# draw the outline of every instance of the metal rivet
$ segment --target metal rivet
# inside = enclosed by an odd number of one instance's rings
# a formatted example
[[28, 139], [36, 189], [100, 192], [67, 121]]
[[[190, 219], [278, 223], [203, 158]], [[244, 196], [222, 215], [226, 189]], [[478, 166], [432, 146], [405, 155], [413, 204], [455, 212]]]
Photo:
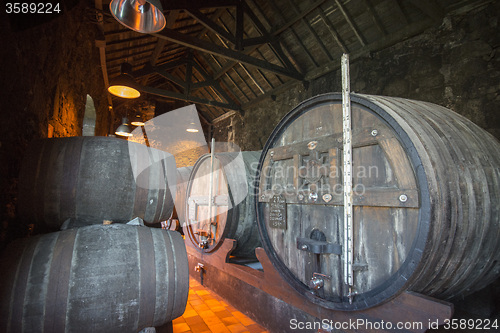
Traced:
[[304, 198], [305, 197], [301, 194], [298, 195], [298, 200], [302, 201]]
[[375, 129], [371, 131], [371, 135], [375, 137], [376, 136], [378, 135], [378, 130]]
[[317, 201], [318, 197], [318, 194], [314, 192], [310, 192], [312, 193], [309, 193], [309, 200], [313, 201]]
[[328, 202], [332, 200], [332, 195], [328, 193], [326, 195], [325, 193], [322, 197], [325, 202]]
[[261, 198], [261, 200], [264, 200], [265, 199], [265, 195], [262, 195]]
[[344, 140], [342, 138], [338, 138], [337, 141], [338, 142], [340, 143]]
[[270, 154], [271, 157], [275, 156], [274, 155], [274, 151], [271, 151]]
[[301, 246], [302, 251], [303, 250], [307, 250], [308, 248], [308, 246], [304, 244], [304, 245]]
[[314, 150], [317, 146], [318, 142], [316, 141], [313, 141], [309, 142], [307, 146], [309, 150]]
[[402, 202], [406, 202], [408, 199], [407, 195], [403, 194], [399, 196], [399, 201]]
[[153, 204], [154, 200], [152, 199], [150, 199], [149, 203], [152, 204]]

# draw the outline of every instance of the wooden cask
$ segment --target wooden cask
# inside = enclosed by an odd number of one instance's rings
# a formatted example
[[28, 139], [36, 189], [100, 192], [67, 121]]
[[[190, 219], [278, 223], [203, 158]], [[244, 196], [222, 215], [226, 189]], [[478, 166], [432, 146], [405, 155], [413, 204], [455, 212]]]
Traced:
[[266, 143], [258, 168], [258, 200], [257, 204], [258, 222], [264, 249], [282, 276], [307, 299], [328, 308], [342, 310], [356, 310], [372, 307], [389, 300], [406, 289], [443, 299], [452, 299], [483, 288], [500, 276], [500, 216], [500, 144], [494, 137], [465, 118], [446, 108], [429, 103], [398, 98], [352, 94], [352, 120], [353, 234], [352, 245], [353, 297], [349, 297], [349, 289], [345, 282], [345, 256], [343, 189], [342, 97], [339, 93], [316, 96], [300, 104], [282, 119]]
[[171, 154], [135, 143], [120, 139], [108, 137], [69, 137], [38, 140], [30, 144], [26, 152], [19, 178], [19, 215], [22, 220], [37, 224], [44, 224], [49, 227], [58, 228], [69, 218], [71, 228], [110, 220], [114, 222], [126, 222], [136, 217], [140, 217], [147, 223], [164, 221], [172, 215], [173, 201], [169, 186], [175, 186], [175, 160]]
[[210, 194], [211, 157], [209, 153], [200, 157], [193, 167], [186, 192], [186, 201], [187, 225], [183, 226], [184, 236], [202, 252], [209, 253], [217, 250], [225, 238], [235, 239], [237, 244], [233, 252], [233, 256], [255, 258], [255, 248], [261, 245], [255, 214], [255, 201], [253, 185], [260, 152], [251, 152], [228, 153], [215, 153], [213, 166], [212, 221], [209, 217], [210, 213], [209, 201]]
[[187, 303], [189, 284], [187, 255], [183, 239], [179, 233], [160, 229], [120, 224], [95, 225], [51, 233], [27, 239], [23, 242], [13, 243], [4, 253], [2, 260], [3, 277], [0, 287], [1, 304], [0, 313], [0, 332], [137, 332], [145, 327], [160, 326], [182, 315]]

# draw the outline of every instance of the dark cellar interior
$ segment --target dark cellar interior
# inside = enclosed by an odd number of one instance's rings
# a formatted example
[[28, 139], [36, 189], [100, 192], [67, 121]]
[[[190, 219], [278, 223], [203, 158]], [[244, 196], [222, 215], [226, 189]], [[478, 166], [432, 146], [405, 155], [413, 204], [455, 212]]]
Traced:
[[[51, 14], [11, 9], [7, 3], [1, 12], [1, 88], [0, 189], [2, 275], [9, 276], [3, 280], [0, 331], [18, 332], [101, 331], [137, 332], [155, 325], [157, 332], [261, 332], [448, 331], [446, 323], [460, 324], [450, 331], [466, 333], [497, 322], [489, 331], [499, 331], [500, 311], [500, 160], [500, 1], [491, 0], [276, 0], [222, 0], [185, 2], [161, 0], [113, 0], [117, 3], [151, 7], [160, 3], [166, 22], [160, 31], [138, 32], [119, 21], [108, 0], [51, 0]], [[354, 196], [354, 214], [356, 220], [355, 268], [344, 266], [358, 276], [358, 295], [327, 274], [341, 265], [350, 242], [313, 225], [337, 222], [341, 231], [342, 194], [321, 192], [325, 175], [313, 180], [314, 165], [341, 166], [341, 155], [346, 149], [342, 126], [342, 84], [341, 55], [350, 54], [349, 75], [354, 115], [352, 119], [355, 163], [381, 166], [382, 175], [366, 181], [376, 189], [362, 197]], [[127, 294], [127, 284], [119, 290], [102, 290], [88, 278], [79, 297], [72, 289], [90, 270], [113, 278], [115, 267], [85, 268], [82, 262], [97, 263], [78, 248], [93, 245], [125, 268], [125, 281], [137, 279], [141, 292], [127, 304], [105, 303], [114, 294]], [[50, 243], [63, 248], [53, 257], [73, 268], [61, 269], [60, 280], [69, 279], [67, 312], [52, 312], [51, 283], [42, 271], [56, 269], [47, 264], [25, 268], [28, 289], [40, 278], [44, 287], [22, 290], [23, 269], [8, 269], [20, 254], [32, 252], [35, 259]], [[220, 236], [180, 225], [192, 215], [193, 206], [203, 213], [221, 210], [228, 221], [245, 212], [254, 234], [239, 238], [240, 225]], [[95, 190], [79, 195], [71, 188], [52, 203], [51, 181], [61, 188], [79, 185], [76, 173], [39, 180], [72, 158], [72, 149], [79, 149], [78, 168], [87, 167]], [[163, 160], [151, 164], [144, 179], [153, 190], [140, 192], [136, 170], [111, 161], [124, 147], [148, 148], [144, 159], [152, 158], [151, 151]], [[305, 195], [268, 195], [278, 174], [265, 178], [266, 165], [300, 166], [296, 175], [281, 180], [286, 186], [303, 181], [308, 187]], [[248, 189], [247, 207], [235, 209], [236, 188], [213, 194], [213, 179], [203, 180], [215, 163], [220, 178], [260, 190], [258, 198]], [[214, 308], [239, 314], [221, 326], [199, 314], [201, 326], [190, 315], [205, 295], [215, 295]], [[135, 99], [117, 97], [106, 90], [125, 72], [125, 62], [141, 94]], [[169, 170], [186, 184], [174, 199], [165, 191], [168, 175], [152, 187], [155, 167], [168, 174]], [[94, 209], [76, 216], [89, 197], [100, 198], [106, 211], [117, 211], [111, 228]], [[137, 260], [124, 255], [136, 244], [125, 237], [133, 232], [122, 225], [138, 216], [150, 227], [138, 227]], [[238, 150], [246, 154], [238, 155], [245, 167], [258, 165], [258, 176], [242, 175], [236, 170], [223, 168]], [[376, 322], [375, 328], [307, 326], [327, 320], [346, 322], [360, 319]], [[392, 330], [379, 325], [388, 318], [423, 321], [424, 328]], [[124, 120], [137, 116], [150, 125], [132, 127], [134, 135], [128, 138], [114, 133]], [[84, 311], [89, 289], [95, 289], [103, 308]], [[72, 200], [74, 216], [46, 212]], [[183, 122], [199, 126], [196, 140], [187, 139]], [[386, 248], [396, 258], [391, 262], [374, 264]], [[138, 206], [158, 201], [152, 219]], [[108, 328], [93, 315], [104, 310], [104, 319], [117, 324]], [[34, 294], [48, 292], [40, 311]], [[421, 260], [417, 250], [427, 259], [415, 268], [404, 260]], [[340, 122], [331, 125], [324, 116], [338, 113]], [[24, 249], [18, 244], [34, 239], [41, 243]], [[116, 239], [98, 233], [113, 228]], [[396, 203], [380, 203], [396, 192]], [[240, 249], [244, 242], [250, 243], [250, 255]], [[117, 183], [132, 176], [125, 190]], [[391, 224], [390, 234], [379, 233], [379, 229]], [[123, 197], [131, 197], [131, 204], [118, 201]], [[439, 320], [440, 327], [424, 326]], [[210, 198], [206, 202], [198, 198], [209, 193]], [[304, 257], [306, 269], [298, 264]], [[164, 274], [166, 283], [157, 281]]]

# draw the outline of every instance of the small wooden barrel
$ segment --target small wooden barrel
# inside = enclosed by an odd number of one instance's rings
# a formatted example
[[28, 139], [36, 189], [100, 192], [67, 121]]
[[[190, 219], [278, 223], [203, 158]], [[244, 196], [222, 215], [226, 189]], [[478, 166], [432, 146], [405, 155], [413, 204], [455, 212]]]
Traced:
[[[496, 279], [500, 271], [499, 213], [500, 191], [500, 144], [494, 137], [465, 118], [443, 107], [429, 103], [396, 98], [352, 94], [352, 162], [353, 192], [352, 245], [346, 248], [343, 199], [343, 143], [342, 98], [340, 94], [326, 94], [309, 99], [296, 107], [279, 123], [265, 145], [258, 169], [258, 223], [264, 249], [282, 276], [308, 299], [327, 308], [343, 310], [356, 310], [372, 307], [389, 300], [406, 289], [443, 299], [449, 299], [481, 289]], [[346, 250], [352, 251], [354, 261], [346, 265]], [[350, 291], [345, 278], [352, 272], [354, 281]]]
[[3, 273], [0, 294], [2, 301], [0, 309], [0, 332], [137, 332], [146, 327], [161, 326], [182, 315], [187, 303], [189, 284], [187, 255], [184, 242], [179, 233], [160, 229], [120, 224], [87, 226], [38, 236], [13, 244], [5, 252], [1, 260]]
[[207, 253], [217, 250], [225, 238], [235, 239], [238, 243], [232, 254], [239, 257], [255, 258], [255, 248], [261, 245], [258, 231], [255, 213], [255, 202], [253, 185], [260, 152], [228, 153], [216, 153], [213, 164], [212, 219], [210, 219], [210, 196], [211, 154], [206, 154], [199, 158], [192, 170], [186, 192], [186, 199], [187, 225], [183, 226], [184, 235], [201, 251]]
[[169, 187], [175, 185], [175, 179], [166, 179], [175, 174], [175, 160], [171, 154], [128, 141], [109, 137], [70, 137], [38, 140], [32, 143], [26, 152], [19, 178], [19, 215], [22, 220], [37, 224], [44, 224], [49, 227], [58, 228], [69, 218], [71, 228], [110, 220], [114, 222], [126, 222], [136, 217], [140, 217], [147, 223], [164, 221], [172, 215], [173, 201]]

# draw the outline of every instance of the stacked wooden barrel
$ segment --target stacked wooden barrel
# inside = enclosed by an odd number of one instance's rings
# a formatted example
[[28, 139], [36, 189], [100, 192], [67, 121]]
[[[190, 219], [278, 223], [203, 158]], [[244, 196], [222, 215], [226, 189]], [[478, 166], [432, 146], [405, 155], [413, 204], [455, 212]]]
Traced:
[[[439, 298], [448, 299], [482, 289], [500, 275], [500, 211], [500, 143], [491, 135], [468, 120], [446, 108], [429, 103], [398, 98], [352, 94], [352, 144], [353, 212], [352, 221], [353, 239], [345, 239], [343, 196], [343, 133], [342, 98], [340, 94], [326, 94], [309, 99], [296, 107], [279, 123], [265, 145], [258, 168], [257, 209], [258, 224], [264, 248], [279, 273], [307, 299], [330, 309], [353, 310], [368, 308], [387, 301], [403, 291], [410, 290]], [[345, 250], [352, 251], [354, 261], [346, 263]], [[353, 274], [353, 285], [346, 284], [347, 274]]]
[[20, 218], [64, 230], [34, 237], [13, 243], [5, 251], [1, 261], [5, 276], [0, 288], [0, 332], [109, 332], [138, 331], [146, 327], [164, 325], [182, 314], [187, 303], [189, 284], [186, 249], [181, 235], [177, 232], [123, 223], [138, 217], [150, 223], [163, 221], [172, 215], [173, 201], [170, 188], [175, 187], [175, 161], [170, 154], [123, 140], [105, 137], [77, 137], [41, 140], [29, 147], [20, 176]]
[[149, 223], [159, 222], [169, 218], [173, 210], [173, 202], [170, 187], [175, 186], [175, 161], [173, 155], [136, 143], [109, 137], [69, 137], [61, 138], [45, 139], [33, 142], [27, 149], [19, 178], [19, 215], [21, 219], [55, 228], [59, 228], [69, 218], [73, 226], [83, 226], [108, 220], [119, 223], [126, 222], [137, 216]]
[[187, 256], [183, 240], [179, 233], [160, 229], [120, 224], [87, 226], [38, 236], [11, 245], [1, 263], [4, 274], [0, 290], [1, 303], [0, 314], [0, 331], [5, 332], [136, 332], [146, 327], [160, 326], [182, 315], [186, 306], [189, 286]]

